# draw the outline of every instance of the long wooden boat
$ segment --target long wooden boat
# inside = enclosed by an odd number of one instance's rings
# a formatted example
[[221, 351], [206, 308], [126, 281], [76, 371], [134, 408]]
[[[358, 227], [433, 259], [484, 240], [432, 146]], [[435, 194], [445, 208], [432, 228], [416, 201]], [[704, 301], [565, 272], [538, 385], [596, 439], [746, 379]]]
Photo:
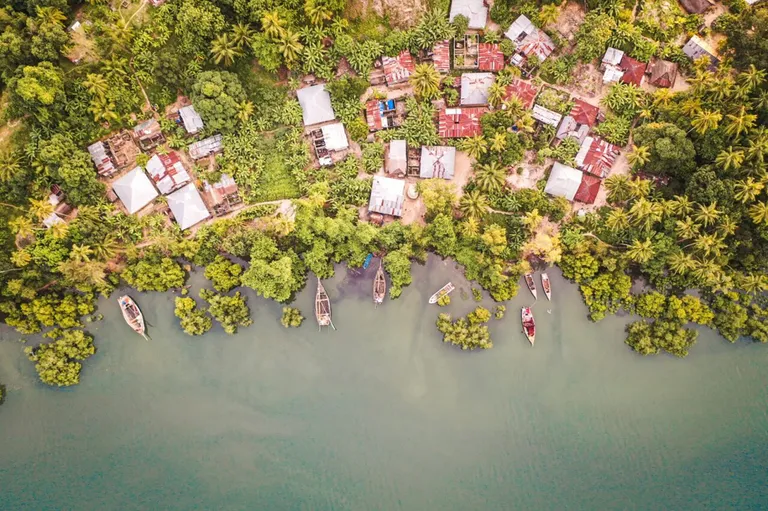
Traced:
[[315, 302], [315, 309], [316, 317], [319, 327], [330, 326], [335, 329], [332, 322], [331, 311], [331, 304], [328, 296], [319, 278], [317, 279], [317, 288]]
[[373, 300], [376, 305], [383, 303], [385, 297], [386, 289], [386, 280], [383, 268], [381, 261], [373, 282]]
[[535, 340], [535, 322], [532, 311], [530, 307], [522, 307], [521, 314], [521, 318], [522, 322], [523, 330], [527, 338], [533, 347]]
[[547, 298], [547, 299], [551, 301], [551, 283], [547, 273], [545, 272], [544, 271], [541, 275], [541, 281], [544, 292]]
[[430, 297], [429, 302], [431, 304], [437, 303], [437, 302], [441, 297], [446, 295], [453, 291], [456, 287], [451, 283], [453, 282], [449, 282]]
[[534, 298], [537, 299], [537, 291], [534, 279], [532, 274], [525, 274], [524, 278], [527, 286]]
[[122, 295], [118, 300], [124, 319], [129, 326], [137, 333], [141, 335], [145, 340], [149, 340], [145, 332], [145, 324], [142, 312], [132, 298], [126, 295]]

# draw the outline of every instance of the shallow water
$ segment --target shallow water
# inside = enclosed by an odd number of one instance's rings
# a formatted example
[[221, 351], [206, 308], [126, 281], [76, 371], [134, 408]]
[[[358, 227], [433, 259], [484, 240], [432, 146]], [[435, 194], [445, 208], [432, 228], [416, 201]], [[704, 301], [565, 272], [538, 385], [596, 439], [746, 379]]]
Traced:
[[[186, 337], [173, 314], [173, 294], [133, 293], [148, 318], [152, 342], [144, 342], [123, 323], [114, 298], [99, 302], [104, 321], [91, 325], [99, 352], [85, 363], [81, 386], [56, 390], [40, 384], [15, 335], [3, 329], [0, 345], [0, 380], [8, 386], [8, 399], [0, 409], [0, 510], [95, 509], [248, 509], [421, 510], [528, 509], [641, 510], [768, 509], [768, 347], [747, 342], [729, 343], [705, 328], [687, 360], [664, 355], [646, 358], [633, 354], [623, 343], [623, 327], [629, 319], [613, 317], [592, 325], [577, 290], [552, 269], [554, 301], [539, 300], [534, 309], [538, 327], [536, 348], [530, 348], [519, 327], [519, 306], [533, 301], [526, 289], [507, 305], [507, 318], [491, 323], [493, 350], [467, 353], [442, 343], [434, 325], [439, 308], [426, 305], [428, 296], [450, 279], [471, 295], [451, 263], [431, 258], [427, 266], [414, 265], [414, 282], [399, 299], [374, 308], [369, 297], [375, 261], [364, 277], [340, 269], [325, 285], [332, 300], [336, 331], [318, 331], [311, 317], [314, 282], [298, 296], [296, 304], [309, 319], [300, 329], [285, 330], [279, 323], [281, 306], [248, 294], [254, 324], [229, 337], [217, 327], [203, 338]], [[449, 312], [464, 314], [476, 305], [456, 291]], [[192, 284], [202, 284], [201, 274], [194, 274]]]

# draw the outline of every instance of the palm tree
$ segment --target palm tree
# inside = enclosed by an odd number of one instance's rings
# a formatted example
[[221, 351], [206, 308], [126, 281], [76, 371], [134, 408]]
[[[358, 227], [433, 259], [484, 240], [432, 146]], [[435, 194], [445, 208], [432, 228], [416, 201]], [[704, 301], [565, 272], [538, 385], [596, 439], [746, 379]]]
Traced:
[[560, 15], [560, 11], [557, 5], [553, 4], [549, 4], [542, 6], [539, 12], [539, 20], [543, 28], [544, 27], [551, 24], [556, 22]]
[[718, 234], [722, 235], [723, 238], [734, 234], [740, 225], [734, 221], [730, 216], [724, 215], [718, 224], [717, 229]]
[[749, 274], [740, 276], [739, 281], [739, 287], [746, 292], [750, 294], [756, 294], [768, 290], [768, 283], [766, 280], [766, 275], [750, 273]]
[[35, 199], [30, 199], [30, 208], [29, 210], [32, 215], [41, 221], [48, 217], [54, 213], [54, 208], [52, 204], [46, 199], [37, 200]]
[[734, 197], [742, 203], [753, 202], [764, 188], [765, 184], [761, 182], [755, 181], [752, 177], [748, 177], [745, 181], [740, 181], [735, 184], [735, 192]]
[[502, 109], [506, 111], [511, 117], [516, 118], [522, 115], [526, 111], [522, 102], [517, 96], [512, 96], [505, 100], [502, 105]]
[[7, 224], [11, 228], [11, 232], [15, 233], [19, 238], [26, 238], [32, 236], [34, 232], [34, 227], [31, 221], [28, 217], [24, 216], [17, 216]]
[[605, 224], [611, 232], [616, 233], [626, 230], [629, 226], [629, 217], [626, 211], [621, 208], [613, 208], [606, 217]]
[[440, 75], [433, 65], [426, 63], [415, 65], [415, 68], [409, 80], [414, 89], [416, 95], [426, 99], [430, 99], [437, 98], [440, 93]]
[[36, 9], [36, 16], [39, 21], [43, 24], [63, 24], [66, 20], [66, 16], [58, 9], [54, 7], [41, 7], [37, 6]]
[[281, 39], [285, 31], [283, 19], [281, 19], [276, 11], [272, 11], [264, 14], [261, 20], [262, 28], [263, 32], [269, 37], [273, 39]]
[[86, 75], [86, 80], [81, 83], [91, 95], [100, 99], [103, 100], [106, 93], [109, 89], [109, 85], [103, 75], [90, 73]]
[[234, 63], [235, 58], [242, 56], [243, 53], [236, 41], [229, 34], [225, 33], [220, 35], [213, 40], [210, 52], [213, 57], [214, 63], [218, 65], [223, 62], [224, 66], [228, 67]]
[[468, 218], [480, 219], [487, 213], [489, 208], [487, 199], [485, 195], [482, 195], [480, 191], [476, 189], [466, 193], [462, 196], [459, 202], [459, 208], [463, 215]]
[[647, 197], [650, 193], [651, 189], [651, 181], [644, 179], [634, 179], [629, 181], [629, 190], [630, 198], [643, 198]]
[[693, 204], [687, 196], [683, 196], [675, 195], [673, 200], [670, 203], [670, 208], [673, 213], [678, 216], [682, 216], [690, 214], [693, 210]]
[[106, 267], [104, 263], [96, 261], [80, 261], [72, 259], [62, 262], [58, 266], [58, 270], [64, 277], [75, 285], [98, 286], [104, 285], [106, 281], [105, 277]]
[[701, 99], [691, 97], [686, 99], [681, 103], [680, 108], [681, 112], [685, 115], [689, 117], [694, 116], [696, 113], [701, 111]]
[[715, 163], [718, 165], [724, 170], [728, 170], [732, 168], [736, 169], [740, 168], [745, 158], [745, 154], [743, 150], [735, 150], [731, 145], [727, 149], [722, 151], [716, 156]]
[[284, 31], [282, 38], [279, 41], [279, 47], [282, 55], [285, 60], [288, 67], [290, 67], [298, 58], [303, 46], [300, 41], [298, 33], [288, 31]]
[[238, 23], [233, 26], [233, 34], [232, 39], [238, 49], [243, 49], [244, 47], [248, 47], [253, 42], [254, 32], [250, 24], [244, 23]]
[[490, 146], [491, 151], [497, 153], [502, 153], [506, 149], [507, 145], [507, 138], [506, 133], [495, 133]]
[[532, 233], [536, 229], [541, 222], [543, 218], [538, 209], [534, 208], [534, 209], [524, 215], [522, 222]]
[[691, 245], [697, 250], [703, 253], [707, 256], [711, 254], [718, 256], [720, 255], [722, 249], [726, 247], [721, 238], [714, 234], [703, 234], [697, 237], [696, 237]]
[[90, 258], [93, 254], [93, 250], [87, 245], [83, 245], [73, 244], [70, 250], [69, 258], [73, 260], [79, 262], [86, 262], [91, 260]]
[[697, 213], [695, 218], [705, 226], [703, 227], [707, 227], [715, 222], [719, 217], [721, 213], [717, 208], [717, 202], [715, 201], [710, 204], [706, 206], [699, 204], [699, 212]]
[[632, 261], [642, 264], [650, 260], [654, 256], [655, 252], [652, 241], [648, 237], [645, 241], [635, 240], [628, 246], [626, 254], [628, 258]]
[[10, 261], [13, 265], [19, 268], [26, 267], [30, 263], [32, 258], [31, 254], [27, 250], [23, 249], [17, 249], [11, 254]]
[[686, 216], [683, 220], [676, 221], [675, 226], [675, 233], [679, 238], [684, 239], [692, 239], [699, 234], [700, 228], [698, 224], [690, 217]]
[[663, 89], [658, 89], [654, 92], [653, 97], [652, 103], [654, 107], [664, 106], [665, 107], [669, 105], [674, 97], [674, 93], [670, 89], [662, 88]]
[[739, 137], [742, 133], [746, 133], [753, 127], [758, 115], [756, 115], [747, 113], [746, 107], [743, 104], [735, 115], [729, 114], [726, 116], [729, 120], [728, 124], [725, 128], [725, 132], [728, 136]]
[[103, 121], [107, 123], [118, 120], [119, 118], [118, 114], [115, 112], [116, 106], [115, 102], [102, 99], [96, 97], [91, 103], [88, 109], [88, 111], [92, 113], [95, 122]]
[[476, 172], [475, 181], [479, 189], [485, 193], [496, 193], [502, 190], [506, 181], [506, 169], [502, 167], [495, 161], [493, 161], [488, 164], [478, 165]]
[[113, 54], [109, 60], [102, 61], [102, 69], [105, 75], [109, 78], [117, 78], [121, 79], [127, 76], [127, 71], [128, 63], [126, 59], [117, 56]]
[[646, 230], [651, 230], [654, 225], [662, 219], [664, 210], [662, 205], [659, 203], [650, 201], [644, 198], [641, 198], [633, 203], [628, 213], [633, 224], [641, 227]]
[[623, 174], [614, 174], [605, 179], [604, 183], [608, 192], [608, 201], [613, 203], [622, 202], [630, 198], [630, 181], [628, 176]]
[[717, 129], [719, 123], [722, 119], [722, 115], [720, 112], [709, 110], [701, 110], [693, 114], [691, 123], [692, 127], [696, 132], [703, 136], [708, 131]]
[[21, 161], [17, 153], [13, 151], [7, 151], [9, 152], [0, 153], [0, 182], [9, 182], [18, 174], [21, 169]]
[[768, 225], [768, 202], [759, 202], [751, 207], [749, 210], [750, 218], [757, 224], [761, 224]]
[[758, 136], [749, 140], [746, 154], [749, 161], [757, 163], [761, 165], [764, 163], [765, 155], [768, 154], [768, 135], [761, 131]]
[[477, 219], [473, 217], [469, 217], [459, 223], [459, 233], [463, 236], [467, 238], [474, 238], [479, 234], [480, 230], [480, 225]]
[[102, 261], [107, 261], [115, 257], [120, 247], [118, 243], [112, 235], [109, 235], [102, 240], [99, 240], [92, 245], [92, 251], [95, 258]]
[[237, 117], [240, 122], [244, 124], [248, 121], [253, 114], [255, 110], [254, 104], [250, 100], [245, 100], [240, 102], [238, 106], [238, 110]]
[[307, 0], [305, 4], [305, 13], [312, 24], [318, 26], [331, 19], [333, 14], [331, 10], [327, 8], [323, 2], [318, 2], [315, 0]]
[[738, 80], [743, 84], [746, 85], [749, 91], [756, 90], [764, 83], [766, 76], [766, 71], [763, 69], [758, 69], [754, 64], [750, 64], [748, 70], [743, 72], [738, 76]]
[[633, 144], [631, 152], [627, 154], [627, 160], [632, 168], [637, 168], [642, 167], [647, 164], [650, 159], [650, 149], [646, 146], [634, 146]]
[[668, 256], [667, 263], [672, 272], [678, 274], [685, 274], [692, 270], [695, 266], [695, 262], [692, 256], [683, 252], [682, 250], [677, 250]]
[[52, 235], [55, 239], [63, 239], [67, 234], [69, 229], [69, 225], [65, 222], [56, 222], [51, 226], [50, 231]]
[[491, 107], [495, 108], [501, 105], [506, 95], [506, 86], [494, 81], [494, 83], [489, 87], [488, 92], [488, 102]]
[[475, 135], [475, 136], [463, 139], [460, 145], [461, 149], [467, 153], [471, 158], [478, 159], [482, 155], [486, 153], [488, 149], [488, 145], [486, 139], [481, 135]]

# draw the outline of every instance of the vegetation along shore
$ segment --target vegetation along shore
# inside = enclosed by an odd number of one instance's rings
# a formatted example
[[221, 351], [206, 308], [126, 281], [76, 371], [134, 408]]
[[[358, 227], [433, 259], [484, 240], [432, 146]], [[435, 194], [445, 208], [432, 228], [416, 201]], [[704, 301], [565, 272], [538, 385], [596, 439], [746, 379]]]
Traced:
[[[332, 0], [260, 3], [225, 0], [110, 1], [14, 0], [0, 10], [0, 109], [0, 318], [22, 334], [42, 333], [52, 341], [25, 349], [44, 383], [62, 386], [78, 384], [82, 362], [96, 351], [86, 323], [96, 320], [95, 296], [109, 295], [123, 282], [140, 291], [180, 291], [174, 309], [186, 334], [202, 335], [217, 321], [230, 334], [253, 323], [241, 286], [287, 306], [312, 274], [321, 280], [333, 275], [335, 262], [359, 268], [374, 254], [382, 259], [389, 299], [397, 299], [411, 282], [410, 267], [431, 252], [452, 259], [499, 303], [516, 295], [521, 276], [553, 264], [578, 285], [594, 322], [622, 309], [641, 317], [627, 327], [627, 345], [644, 356], [664, 351], [683, 358], [696, 340], [695, 324], [713, 327], [728, 340], [768, 341], [768, 129], [768, 5], [737, 0], [711, 4], [598, 0], [582, 3], [523, 0], [497, 0], [489, 10], [481, 0], [430, 0], [390, 14], [362, 4]], [[480, 307], [463, 319], [435, 312], [444, 340], [465, 349], [493, 347], [485, 322], [505, 315], [502, 304], [493, 312]], [[189, 297], [184, 283], [192, 266], [203, 267], [211, 288]], [[282, 324], [299, 328], [305, 312], [285, 306]], [[645, 290], [633, 293], [633, 282], [640, 280]]]

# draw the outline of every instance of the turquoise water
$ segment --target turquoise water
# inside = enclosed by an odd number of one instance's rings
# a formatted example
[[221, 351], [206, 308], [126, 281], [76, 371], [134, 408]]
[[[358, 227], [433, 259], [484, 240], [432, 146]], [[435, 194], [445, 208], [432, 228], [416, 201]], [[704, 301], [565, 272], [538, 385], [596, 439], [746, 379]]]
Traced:
[[[649, 510], [768, 509], [768, 346], [743, 342], [732, 345], [705, 328], [688, 359], [636, 356], [623, 343], [623, 327], [629, 318], [613, 317], [592, 325], [577, 290], [553, 272], [554, 303], [540, 300], [534, 307], [538, 327], [536, 348], [530, 348], [519, 327], [519, 307], [532, 301], [526, 290], [508, 304], [508, 317], [490, 324], [495, 347], [485, 352], [462, 352], [442, 343], [434, 325], [439, 308], [425, 305], [429, 295], [449, 280], [469, 291], [450, 263], [432, 259], [427, 266], [414, 266], [414, 282], [399, 299], [374, 309], [370, 299], [370, 279], [339, 269], [335, 278], [324, 282], [333, 302], [336, 331], [319, 331], [310, 319], [300, 329], [286, 330], [279, 324], [280, 305], [248, 295], [254, 324], [231, 337], [216, 328], [202, 339], [183, 335], [173, 314], [173, 295], [133, 293], [152, 325], [147, 343], [124, 326], [114, 298], [99, 303], [106, 320], [92, 326], [99, 352], [86, 363], [80, 387], [56, 390], [40, 384], [15, 335], [3, 329], [0, 345], [0, 380], [8, 386], [8, 399], [0, 409], [0, 510], [97, 509], [442, 510], [507, 509]], [[449, 311], [461, 315], [476, 305], [455, 291]], [[310, 316], [314, 286], [310, 285], [296, 300], [305, 315]]]

